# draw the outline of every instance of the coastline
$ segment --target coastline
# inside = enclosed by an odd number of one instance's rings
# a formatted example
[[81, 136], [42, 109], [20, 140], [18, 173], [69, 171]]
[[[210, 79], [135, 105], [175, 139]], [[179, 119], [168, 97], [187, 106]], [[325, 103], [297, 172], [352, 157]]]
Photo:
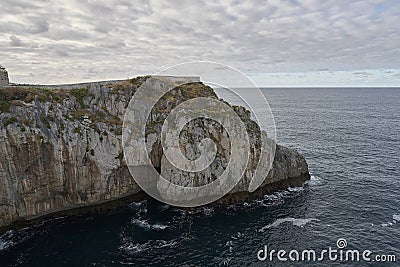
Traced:
[[[105, 213], [111, 210], [119, 208], [131, 203], [152, 198], [143, 191], [132, 193], [122, 197], [90, 205], [79, 206], [57, 211], [52, 211], [48, 213], [29, 217], [7, 223], [4, 225], [0, 226], [0, 236], [11, 230], [18, 230], [31, 225], [53, 219], [66, 216], [83, 216], [93, 214], [100, 214]], [[233, 204], [241, 203], [258, 199], [263, 197], [264, 195], [271, 194], [278, 191], [286, 190], [291, 187], [296, 187], [303, 186], [305, 182], [309, 180], [311, 176], [308, 173], [301, 176], [267, 184], [251, 193], [247, 192], [237, 192], [226, 195], [214, 203], [208, 204], [200, 207], [214, 206], [223, 207]], [[194, 208], [181, 208], [184, 209], [196, 209]]]
[[[1, 183], [0, 193], [3, 197], [0, 203], [0, 220], [3, 229], [16, 228], [42, 219], [69, 214], [80, 214], [106, 210], [140, 199], [140, 189], [130, 175], [123, 157], [123, 148], [121, 144], [122, 122], [127, 104], [137, 89], [149, 76], [145, 76], [114, 84], [103, 82], [89, 84], [86, 88], [59, 90], [23, 88], [5, 89], [1, 95], [12, 104], [0, 116], [4, 124], [0, 129], [4, 139], [0, 162]], [[262, 187], [251, 193], [247, 191], [258, 161], [257, 152], [260, 148], [261, 131], [256, 123], [250, 119], [250, 114], [242, 107], [232, 106], [250, 131], [250, 143], [253, 152], [242, 180], [230, 193], [215, 203], [220, 204], [239, 202], [292, 186], [297, 186], [309, 178], [307, 160], [296, 150], [278, 146], [271, 171]], [[192, 98], [200, 97], [217, 98], [213, 89], [196, 80], [192, 76], [187, 78], [191, 81], [183, 86], [177, 86], [174, 93], [158, 104], [153, 115], [153, 121], [160, 122], [165, 121], [165, 116], [178, 104]], [[160, 123], [151, 123], [148, 134], [153, 143], [150, 155], [154, 167], [166, 172], [168, 165], [162, 165], [164, 155], [159, 143]], [[190, 132], [210, 134], [207, 130], [209, 125], [203, 124], [190, 124]], [[212, 168], [208, 173], [199, 174], [197, 182], [205, 181], [217, 170]], [[220, 131], [214, 138], [217, 143], [230, 144], [226, 138]], [[228, 155], [229, 145], [221, 148], [224, 154]], [[167, 82], [172, 77], [162, 77], [163, 82]], [[182, 180], [177, 183], [183, 182], [190, 177], [181, 176]], [[191, 140], [190, 145], [196, 144]]]

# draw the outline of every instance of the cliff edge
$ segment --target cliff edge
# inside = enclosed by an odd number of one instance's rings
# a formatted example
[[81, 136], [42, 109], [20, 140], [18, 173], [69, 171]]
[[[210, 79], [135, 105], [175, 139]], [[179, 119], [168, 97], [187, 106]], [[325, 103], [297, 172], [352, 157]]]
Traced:
[[[125, 164], [121, 142], [122, 120], [129, 102], [139, 86], [148, 78], [139, 77], [131, 80], [108, 83], [96, 83], [88, 84], [81, 88], [64, 88], [7, 87], [0, 90], [0, 227], [9, 225], [14, 222], [36, 218], [50, 213], [99, 204], [139, 193], [141, 190], [132, 178]], [[173, 177], [178, 183], [189, 179], [199, 185], [214, 179], [226, 164], [230, 149], [227, 135], [220, 126], [210, 120], [194, 121], [185, 126], [182, 147], [189, 159], [197, 156], [196, 143], [200, 138], [209, 137], [218, 145], [218, 157], [207, 170], [190, 177], [182, 173], [178, 173], [165, 161], [160, 140], [160, 133], [163, 122], [170, 111], [179, 104], [191, 98], [204, 97], [218, 99], [213, 90], [200, 82], [194, 82], [179, 86], [164, 96], [153, 109], [146, 128], [146, 135], [149, 145], [149, 156], [154, 166], [163, 175]], [[277, 145], [272, 168], [260, 189], [250, 194], [247, 190], [255, 165], [258, 161], [262, 133], [256, 123], [250, 119], [250, 113], [242, 107], [232, 107], [246, 124], [250, 139], [251, 153], [247, 169], [238, 185], [224, 198], [219, 201], [242, 201], [250, 196], [270, 192], [293, 185], [298, 185], [310, 178], [307, 164], [303, 156], [295, 150]]]

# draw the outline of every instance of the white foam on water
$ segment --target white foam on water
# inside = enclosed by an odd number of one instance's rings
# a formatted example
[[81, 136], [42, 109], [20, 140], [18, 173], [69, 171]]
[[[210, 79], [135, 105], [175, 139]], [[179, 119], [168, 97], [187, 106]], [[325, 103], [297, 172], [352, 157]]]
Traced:
[[11, 241], [5, 241], [1, 239], [0, 240], [0, 251], [2, 251], [14, 245], [15, 244]]
[[146, 247], [146, 243], [142, 244], [136, 243], [137, 244], [130, 243], [126, 246], [121, 246], [120, 249], [125, 250], [127, 252], [137, 253], [142, 252], [142, 251], [147, 249]]
[[214, 208], [208, 207], [204, 207], [203, 210], [203, 214], [207, 216], [212, 216], [214, 213]]
[[150, 226], [152, 227], [151, 228], [155, 230], [163, 230], [167, 228], [168, 228], [168, 226], [161, 224], [154, 224]]
[[136, 219], [132, 219], [131, 222], [136, 225], [146, 230], [150, 230], [151, 229], [150, 225], [146, 220]]
[[281, 204], [285, 202], [286, 199], [296, 196], [305, 190], [305, 189], [304, 185], [299, 187], [290, 187], [286, 190], [281, 190], [269, 195], [264, 195], [263, 199], [259, 199], [253, 200], [249, 202], [245, 202], [238, 204], [233, 204], [229, 206], [228, 205], [228, 210], [231, 210], [236, 211], [245, 208], [259, 207], [260, 206], [268, 207]]
[[147, 205], [147, 200], [143, 200], [139, 202], [133, 202], [127, 205], [129, 206], [129, 207], [134, 209]]
[[148, 221], [147, 220], [137, 219], [135, 218], [131, 220], [132, 223], [146, 230], [157, 230], [155, 231], [163, 230], [167, 228], [169, 227], [167, 225], [159, 224], [160, 223], [152, 224], [148, 223]]
[[236, 233], [232, 235], [231, 234], [231, 238], [235, 240], [240, 239], [244, 237], [244, 234], [240, 232], [238, 232]]
[[129, 208], [136, 211], [137, 215], [142, 216], [143, 216], [148, 213], [147, 206], [147, 200], [143, 200], [139, 202], [133, 202], [128, 205]]
[[232, 247], [234, 244], [232, 240], [228, 241], [227, 241], [225, 245], [229, 247]]
[[279, 199], [278, 196], [273, 194], [274, 195], [266, 195], [264, 196], [264, 200], [275, 201]]
[[166, 204], [162, 206], [161, 211], [163, 211], [168, 210], [171, 206], [167, 204]]
[[228, 257], [224, 259], [219, 265], [225, 266], [229, 266], [230, 262], [232, 261], [232, 257]]
[[8, 231], [0, 237], [0, 251], [2, 251], [14, 245], [14, 242], [11, 240], [7, 240], [12, 238], [14, 234], [14, 232], [15, 231], [11, 230], [9, 231]]
[[305, 184], [311, 186], [317, 186], [322, 184], [322, 179], [320, 177], [313, 175], [311, 175], [310, 180], [306, 181]]
[[259, 232], [263, 232], [268, 229], [277, 227], [284, 223], [289, 222], [290, 222], [295, 226], [299, 227], [303, 227], [307, 224], [314, 221], [319, 221], [319, 220], [314, 218], [304, 219], [299, 219], [288, 217], [290, 218], [282, 218], [278, 219], [271, 224], [265, 226], [260, 229], [259, 228]]
[[290, 192], [299, 192], [304, 190], [304, 187], [289, 187], [288, 190]]
[[172, 247], [176, 246], [178, 243], [178, 241], [176, 240], [172, 240], [168, 241], [164, 240], [158, 240], [158, 241], [155, 247], [157, 248]]
[[143, 252], [148, 250], [157, 249], [168, 247], [173, 247], [175, 246], [179, 243], [177, 238], [172, 240], [151, 240], [144, 243], [134, 243], [130, 241], [126, 241], [118, 248], [121, 250], [127, 253], [131, 254], [135, 254]]
[[215, 208], [206, 206], [204, 207], [196, 208], [192, 210], [187, 211], [188, 214], [191, 215], [201, 214], [207, 216], [212, 216], [214, 213], [214, 209]]
[[399, 221], [400, 223], [400, 214], [396, 214], [392, 215], [392, 220], [393, 218], [392, 222], [382, 223], [381, 225], [382, 227], [386, 227], [391, 226], [398, 223]]

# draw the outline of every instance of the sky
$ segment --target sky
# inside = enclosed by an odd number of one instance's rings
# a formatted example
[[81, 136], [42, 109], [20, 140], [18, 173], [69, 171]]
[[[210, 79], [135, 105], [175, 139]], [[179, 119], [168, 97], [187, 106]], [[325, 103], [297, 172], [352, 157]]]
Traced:
[[51, 84], [130, 78], [139, 75], [156, 73], [173, 65], [190, 61], [213, 61], [231, 66], [246, 74], [259, 86], [400, 86], [400, 0], [378, 0], [360, 1], [324, 0], [212, 1], [198, 0], [194, 1], [128, 0], [70, 0], [66, 1], [56, 0], [0, 0], [0, 64], [7, 68], [11, 82]]

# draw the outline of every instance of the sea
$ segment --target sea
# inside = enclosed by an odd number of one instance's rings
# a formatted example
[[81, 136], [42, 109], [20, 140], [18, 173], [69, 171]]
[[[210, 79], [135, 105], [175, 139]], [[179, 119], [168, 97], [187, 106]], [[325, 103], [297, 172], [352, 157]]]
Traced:
[[225, 207], [202, 207], [191, 210], [184, 210], [149, 199], [132, 203], [101, 214], [61, 217], [43, 221], [19, 230], [8, 231], [0, 237], [0, 266], [305, 266], [400, 266], [400, 141], [400, 88], [266, 88], [261, 90], [269, 103], [275, 119], [277, 139], [278, 143], [298, 150], [306, 157], [312, 178], [302, 186], [274, 193], [255, 200]]

